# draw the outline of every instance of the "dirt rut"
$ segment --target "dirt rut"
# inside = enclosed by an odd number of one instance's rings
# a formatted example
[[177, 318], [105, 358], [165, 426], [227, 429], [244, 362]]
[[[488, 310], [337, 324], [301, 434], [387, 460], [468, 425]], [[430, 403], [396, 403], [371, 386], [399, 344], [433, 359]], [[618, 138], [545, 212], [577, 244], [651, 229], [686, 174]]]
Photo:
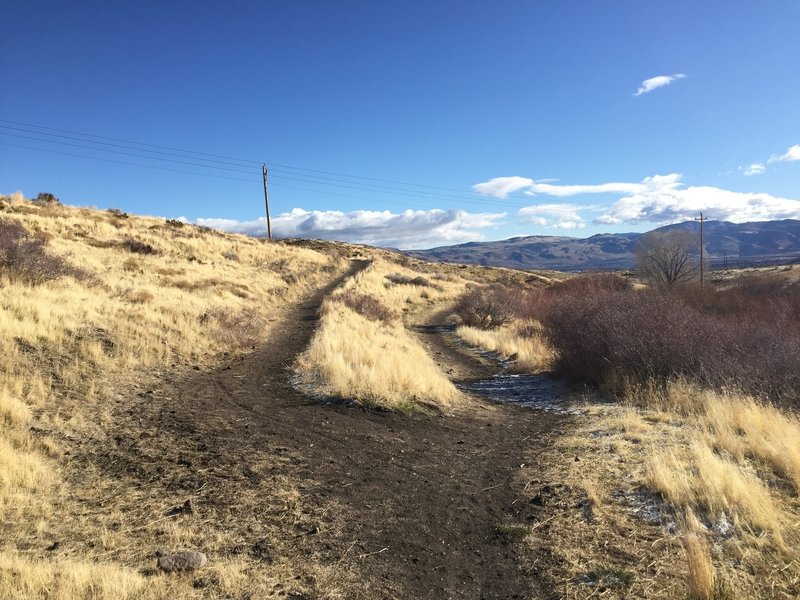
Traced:
[[[226, 543], [215, 555], [247, 553], [257, 559], [272, 563], [288, 552], [290, 562], [310, 557], [333, 572], [341, 571], [340, 590], [346, 598], [504, 598], [555, 598], [546, 571], [532, 569], [523, 545], [504, 526], [533, 524], [529, 504], [513, 481], [531, 447], [544, 446], [564, 421], [563, 417], [505, 406], [480, 406], [452, 415], [398, 415], [339, 404], [322, 404], [300, 394], [290, 385], [290, 367], [296, 355], [304, 349], [313, 333], [320, 303], [339, 281], [317, 292], [276, 327], [263, 348], [210, 372], [194, 372], [141, 395], [144, 399], [135, 409], [118, 413], [117, 446], [94, 459], [115, 476], [135, 479], [136, 485], [177, 501], [190, 495], [211, 527], [227, 532]], [[426, 336], [444, 370], [456, 369], [461, 377], [490, 375], [494, 367], [470, 356], [441, 334]], [[303, 509], [290, 519], [276, 509], [273, 495], [281, 481], [295, 482]], [[325, 597], [325, 582], [308, 575], [299, 585], [307, 598]], [[262, 537], [269, 525], [283, 540], [279, 548]], [[549, 561], [539, 556], [539, 566]]]

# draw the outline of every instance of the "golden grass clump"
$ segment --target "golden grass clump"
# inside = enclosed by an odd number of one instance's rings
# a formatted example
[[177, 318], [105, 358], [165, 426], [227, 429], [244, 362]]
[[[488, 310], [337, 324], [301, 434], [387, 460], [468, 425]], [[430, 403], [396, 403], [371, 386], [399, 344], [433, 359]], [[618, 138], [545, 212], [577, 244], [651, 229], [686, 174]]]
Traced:
[[710, 556], [707, 543], [697, 533], [688, 533], [682, 539], [688, 568], [687, 583], [689, 597], [695, 600], [712, 600], [715, 587], [715, 572]]
[[425, 312], [425, 308], [455, 299], [462, 293], [467, 282], [462, 278], [455, 276], [443, 278], [426, 277], [411, 269], [384, 259], [377, 259], [366, 269], [349, 278], [341, 287], [342, 293], [352, 290], [372, 296], [392, 310], [404, 315], [404, 320], [411, 325], [416, 315]]
[[85, 598], [95, 600], [142, 600], [159, 598], [168, 593], [162, 581], [148, 581], [138, 573], [128, 568], [105, 564], [100, 564], [58, 559], [54, 560], [31, 560], [14, 553], [0, 550], [0, 588], [5, 598], [16, 598], [50, 600], [72, 600], [78, 598]]
[[[564, 578], [580, 577], [586, 564], [607, 561], [609, 555], [626, 554], [628, 567], [637, 574], [626, 597], [668, 598], [681, 597], [724, 599], [770, 597], [797, 597], [800, 578], [799, 541], [800, 504], [797, 499], [795, 455], [800, 439], [796, 416], [732, 391], [713, 391], [680, 381], [664, 386], [628, 388], [627, 403], [586, 403], [587, 419], [573, 431], [558, 439], [553, 449], [553, 480], [567, 484], [575, 495], [575, 505], [567, 501], [551, 517], [558, 534], [551, 550], [564, 559]], [[581, 590], [568, 587], [567, 593], [580, 597]], [[582, 506], [578, 514], [569, 506]], [[582, 523], [588, 513], [592, 522]]]
[[460, 282], [449, 281], [438, 287], [393, 282], [385, 277], [400, 274], [412, 280], [416, 273], [383, 260], [377, 260], [368, 267], [347, 280], [335, 294], [324, 303], [320, 325], [309, 347], [298, 361], [298, 381], [314, 394], [352, 399], [368, 406], [378, 406], [401, 411], [415, 410], [425, 403], [446, 406], [458, 401], [460, 393], [428, 355], [418, 340], [407, 331], [400, 316], [429, 301], [431, 297], [456, 298]]
[[734, 462], [714, 453], [702, 440], [694, 440], [685, 456], [675, 451], [655, 451], [651, 459], [651, 467], [647, 482], [650, 487], [664, 496], [675, 506], [685, 508], [700, 507], [714, 517], [724, 514], [731, 514], [737, 524], [772, 533], [777, 543], [783, 545], [782, 529], [783, 521], [781, 510], [763, 482], [755, 475]]
[[376, 321], [360, 315], [334, 299], [326, 302], [321, 323], [309, 347], [298, 362], [300, 383], [321, 395], [353, 399], [367, 406], [379, 406], [402, 411], [412, 410], [422, 402], [448, 406], [459, 398], [458, 391], [446, 376], [442, 373], [420, 345], [405, 329], [398, 319], [388, 322]]
[[496, 329], [486, 330], [469, 326], [461, 326], [456, 329], [456, 335], [468, 344], [488, 351], [496, 353], [505, 358], [512, 358], [515, 362], [515, 370], [534, 373], [550, 370], [554, 354], [538, 331], [538, 323], [513, 323]]

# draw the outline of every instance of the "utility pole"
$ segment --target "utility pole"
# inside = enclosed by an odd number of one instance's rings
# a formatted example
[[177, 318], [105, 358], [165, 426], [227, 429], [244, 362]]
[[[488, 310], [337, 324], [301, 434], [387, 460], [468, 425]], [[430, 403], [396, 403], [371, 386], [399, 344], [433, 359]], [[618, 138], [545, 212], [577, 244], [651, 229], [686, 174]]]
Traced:
[[272, 239], [270, 215], [268, 194], [267, 183], [267, 179], [268, 171], [266, 165], [262, 164], [263, 185], [264, 189], [265, 204], [266, 208], [267, 228], [268, 238], [271, 242]]
[[704, 217], [702, 212], [700, 212], [700, 217], [693, 219], [700, 222], [700, 282], [701, 294], [704, 290], [704, 222], [708, 220], [706, 217]]

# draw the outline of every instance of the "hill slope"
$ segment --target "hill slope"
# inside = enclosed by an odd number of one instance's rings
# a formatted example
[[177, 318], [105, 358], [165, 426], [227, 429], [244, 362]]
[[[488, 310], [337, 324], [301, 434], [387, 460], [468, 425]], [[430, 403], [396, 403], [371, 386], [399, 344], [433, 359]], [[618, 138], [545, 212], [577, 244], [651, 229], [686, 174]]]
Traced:
[[[476, 242], [408, 252], [413, 256], [427, 260], [519, 268], [541, 268], [571, 270], [630, 268], [633, 264], [632, 250], [642, 234], [636, 233], [597, 234], [588, 238], [576, 238], [564, 236], [529, 236], [491, 242]], [[721, 221], [707, 221], [705, 228], [705, 248], [715, 266], [789, 262], [800, 259], [800, 220], [781, 220], [738, 224]], [[674, 229], [684, 229], [699, 232], [699, 224], [692, 221], [660, 228], [654, 231], [668, 231]]]

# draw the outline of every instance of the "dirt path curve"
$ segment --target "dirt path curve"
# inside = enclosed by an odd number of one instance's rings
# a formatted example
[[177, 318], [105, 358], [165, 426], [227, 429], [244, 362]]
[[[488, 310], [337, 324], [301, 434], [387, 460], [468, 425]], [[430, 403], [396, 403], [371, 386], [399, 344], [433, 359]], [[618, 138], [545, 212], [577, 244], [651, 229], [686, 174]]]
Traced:
[[[531, 570], [522, 545], [497, 529], [504, 524], [531, 524], [529, 503], [511, 484], [527, 453], [538, 445], [544, 447], [563, 417], [505, 406], [480, 407], [448, 416], [405, 416], [313, 401], [291, 388], [288, 368], [312, 337], [319, 303], [339, 282], [334, 282], [287, 315], [262, 349], [211, 372], [196, 371], [159, 389], [147, 391], [140, 406], [123, 416], [116, 447], [105, 455], [106, 469], [177, 502], [191, 495], [209, 528], [225, 533], [222, 554], [246, 554], [273, 564], [288, 553], [290, 561], [307, 557], [324, 567], [326, 576], [306, 575], [301, 585], [307, 598], [324, 597], [324, 587], [338, 580], [343, 597], [356, 599], [555, 598], [546, 574]], [[464, 353], [443, 335], [426, 335], [443, 367], [464, 376], [484, 377], [494, 369]], [[298, 485], [299, 497], [276, 506], [275, 496], [288, 481]], [[355, 263], [351, 272], [364, 266]]]

